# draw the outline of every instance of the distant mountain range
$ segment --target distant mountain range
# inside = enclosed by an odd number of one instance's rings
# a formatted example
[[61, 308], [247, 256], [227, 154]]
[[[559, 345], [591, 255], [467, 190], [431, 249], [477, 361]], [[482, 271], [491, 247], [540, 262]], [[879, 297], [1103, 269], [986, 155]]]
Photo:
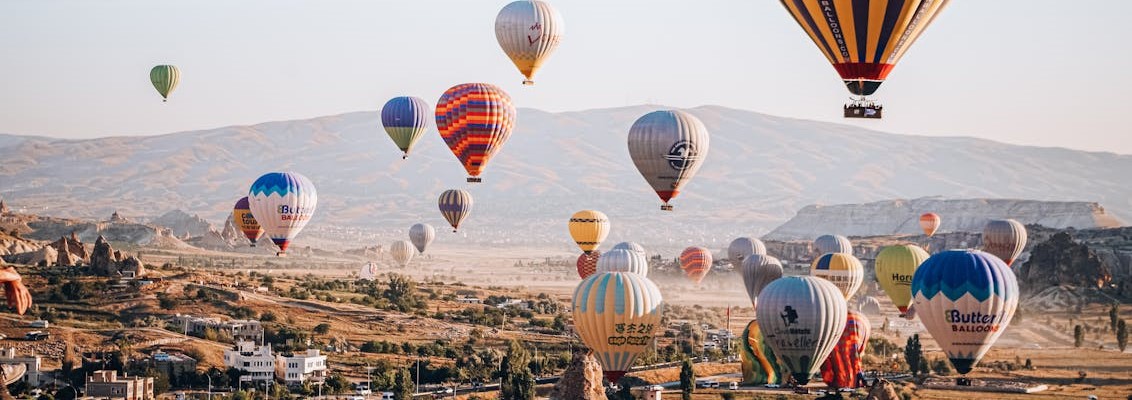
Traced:
[[844, 125], [785, 118], [715, 106], [687, 110], [704, 121], [711, 134], [711, 149], [704, 166], [674, 203], [675, 212], [661, 212], [657, 198], [630, 162], [626, 144], [627, 130], [636, 118], [661, 106], [637, 106], [556, 113], [521, 108], [514, 135], [485, 171], [483, 184], [465, 184], [464, 172], [433, 129], [405, 161], [382, 129], [376, 111], [143, 137], [114, 137], [86, 140], [0, 135], [0, 195], [14, 208], [47, 215], [104, 219], [116, 210], [126, 217], [151, 219], [176, 208], [201, 215], [219, 226], [254, 178], [267, 171], [294, 170], [311, 178], [319, 190], [319, 207], [308, 229], [314, 235], [333, 235], [366, 243], [404, 236], [412, 223], [423, 221], [446, 228], [435, 206], [438, 194], [448, 188], [468, 188], [476, 198], [475, 209], [456, 241], [502, 244], [552, 244], [572, 247], [565, 222], [575, 210], [590, 208], [606, 211], [614, 223], [610, 241], [631, 240], [663, 246], [696, 243], [719, 247], [737, 235], [760, 235], [789, 219], [803, 206], [937, 196], [948, 198], [1002, 198], [1100, 202], [1116, 219], [1132, 218], [1132, 155], [1010, 145], [975, 138], [914, 136], [885, 133]]

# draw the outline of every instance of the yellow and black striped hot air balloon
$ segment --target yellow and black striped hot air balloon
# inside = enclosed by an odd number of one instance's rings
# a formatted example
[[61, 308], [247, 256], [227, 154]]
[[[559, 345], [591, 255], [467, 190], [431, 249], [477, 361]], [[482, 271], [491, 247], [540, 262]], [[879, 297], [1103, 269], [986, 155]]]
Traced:
[[569, 221], [568, 225], [569, 231], [573, 239], [582, 251], [587, 254], [598, 248], [601, 243], [608, 235], [610, 228], [610, 223], [608, 218], [603, 212], [592, 210], [582, 210], [573, 214]]
[[860, 117], [879, 118], [881, 107], [863, 98], [874, 93], [909, 48], [938, 15], [947, 4], [949, 0], [779, 0], [838, 72], [849, 91], [863, 99], [852, 104], [872, 106], [863, 109], [872, 110], [872, 114], [851, 115], [847, 104], [846, 117]]
[[181, 75], [177, 67], [172, 65], [159, 65], [152, 68], [150, 74], [151, 83], [163, 98], [163, 102], [167, 100], [169, 96], [178, 85]]

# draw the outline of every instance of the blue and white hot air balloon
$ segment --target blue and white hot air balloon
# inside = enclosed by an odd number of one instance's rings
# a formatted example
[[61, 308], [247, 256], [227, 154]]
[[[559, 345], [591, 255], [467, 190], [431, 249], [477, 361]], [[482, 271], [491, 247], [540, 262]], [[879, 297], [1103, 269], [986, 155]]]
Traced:
[[277, 255], [284, 255], [291, 241], [308, 223], [317, 206], [317, 192], [312, 182], [305, 176], [292, 172], [271, 172], [259, 177], [251, 186], [248, 196], [251, 212], [266, 234], [280, 250]]
[[597, 263], [596, 268], [597, 273], [614, 272], [625, 272], [638, 274], [642, 276], [647, 276], [648, 272], [648, 263], [646, 257], [641, 253], [635, 251], [623, 249], [614, 249], [602, 254]]
[[911, 285], [916, 313], [928, 331], [947, 355], [953, 365], [959, 373], [966, 374], [974, 367], [1006, 329], [1015, 313], [1019, 299], [1019, 289], [1017, 281], [1010, 269], [1001, 259], [989, 253], [976, 250], [950, 250], [935, 254], [922, 263], [914, 274]]
[[643, 256], [647, 256], [646, 251], [640, 244], [633, 242], [620, 242], [612, 247], [612, 250], [617, 250], [621, 249], [633, 251], [638, 253]]

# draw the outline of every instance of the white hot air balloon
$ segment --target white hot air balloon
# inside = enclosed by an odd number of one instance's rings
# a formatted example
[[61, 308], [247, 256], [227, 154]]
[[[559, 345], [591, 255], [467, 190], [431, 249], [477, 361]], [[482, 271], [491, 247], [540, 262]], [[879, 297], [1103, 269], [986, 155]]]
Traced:
[[317, 206], [317, 192], [312, 182], [303, 175], [292, 172], [271, 172], [261, 176], [251, 185], [248, 197], [251, 212], [265, 233], [280, 250], [277, 254], [281, 256], [285, 253], [292, 239], [307, 225]]
[[634, 242], [620, 242], [612, 247], [612, 250], [628, 250], [633, 251], [639, 253], [642, 257], [647, 257], [646, 250], [640, 245]]
[[420, 253], [423, 254], [426, 250], [429, 244], [435, 239], [436, 233], [435, 229], [430, 224], [418, 223], [412, 226], [409, 231], [410, 240]]
[[526, 78], [523, 82], [524, 85], [533, 85], [533, 78], [535, 74], [558, 46], [564, 31], [563, 17], [545, 0], [519, 0], [506, 5], [497, 16], [495, 23], [495, 31], [498, 43], [507, 55]]
[[362, 266], [358, 273], [359, 279], [366, 280], [374, 280], [379, 273], [379, 265], [374, 262], [368, 262]]
[[626, 272], [635, 273], [646, 277], [648, 273], [648, 268], [647, 259], [640, 253], [633, 251], [622, 249], [615, 249], [602, 254], [597, 263], [597, 273], [612, 272]]
[[396, 241], [391, 245], [390, 252], [394, 260], [403, 268], [407, 266], [416, 253], [416, 250], [411, 242], [402, 240], [403, 241]]
[[766, 246], [761, 240], [748, 237], [740, 237], [735, 239], [729, 244], [727, 254], [730, 262], [734, 268], [740, 268], [745, 258], [752, 254], [767, 254]]
[[848, 306], [841, 292], [830, 281], [810, 276], [789, 276], [772, 281], [760, 294], [756, 311], [758, 323], [768, 343], [778, 358], [779, 364], [788, 369], [799, 384], [806, 384], [833, 350], [845, 328], [848, 312]]
[[744, 258], [739, 270], [742, 276], [747, 293], [753, 306], [757, 306], [759, 294], [767, 285], [783, 276], [784, 272], [783, 267], [778, 259], [774, 257], [762, 254], [752, 254]]

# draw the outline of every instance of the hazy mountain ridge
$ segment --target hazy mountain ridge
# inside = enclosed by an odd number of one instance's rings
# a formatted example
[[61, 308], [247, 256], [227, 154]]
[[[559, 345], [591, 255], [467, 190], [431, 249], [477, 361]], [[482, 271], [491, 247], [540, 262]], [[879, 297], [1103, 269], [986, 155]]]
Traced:
[[421, 219], [438, 227], [446, 225], [435, 210], [436, 195], [448, 187], [468, 188], [477, 199], [463, 239], [497, 243], [553, 243], [567, 240], [564, 220], [574, 211], [588, 207], [605, 211], [613, 220], [611, 239], [675, 245], [690, 242], [719, 245], [737, 234], [762, 234], [793, 216], [804, 205], [850, 203], [931, 196], [1026, 199], [1099, 202], [1117, 217], [1132, 216], [1132, 187], [1123, 172], [1132, 170], [1132, 156], [1012, 145], [972, 138], [907, 136], [877, 132], [850, 126], [777, 117], [712, 105], [688, 110], [703, 120], [712, 135], [712, 148], [700, 173], [674, 201], [675, 211], [668, 214], [631, 164], [624, 140], [634, 119], [660, 106], [636, 106], [558, 113], [521, 108], [514, 135], [485, 171], [483, 184], [464, 184], [464, 172], [432, 128], [405, 162], [381, 128], [378, 112], [358, 112], [325, 117], [152, 136], [70, 140], [0, 135], [0, 193], [12, 206], [43, 214], [90, 218], [121, 210], [124, 216], [155, 217], [174, 208], [201, 215], [218, 224], [254, 178], [271, 170], [294, 170], [309, 176], [319, 189], [320, 203], [309, 230], [348, 230], [352, 226], [373, 229], [395, 236], [403, 235], [411, 224]]

